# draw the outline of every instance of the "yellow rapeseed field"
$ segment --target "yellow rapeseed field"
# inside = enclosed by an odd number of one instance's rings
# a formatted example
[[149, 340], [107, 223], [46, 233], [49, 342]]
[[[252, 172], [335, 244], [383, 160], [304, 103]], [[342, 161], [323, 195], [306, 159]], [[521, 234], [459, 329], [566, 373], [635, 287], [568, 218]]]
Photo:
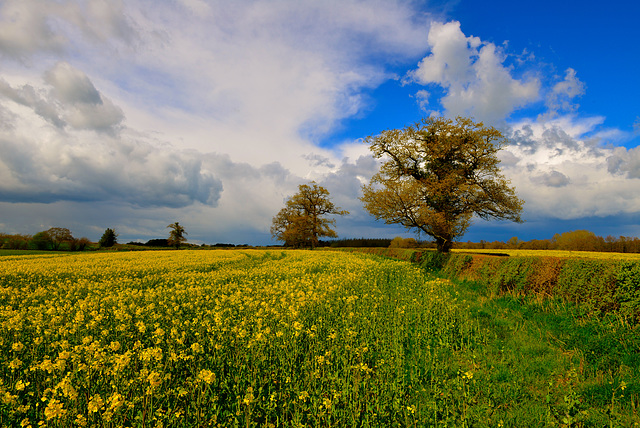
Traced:
[[533, 257], [548, 257], [571, 258], [609, 259], [624, 260], [640, 260], [640, 253], [626, 253], [604, 252], [582, 251], [550, 250], [529, 250], [507, 249], [453, 249], [452, 252], [475, 254], [506, 254], [510, 256]]
[[365, 413], [373, 426], [429, 413], [404, 379], [413, 367], [434, 365], [437, 357], [428, 344], [447, 343], [460, 347], [469, 336], [458, 312], [446, 304], [437, 279], [428, 280], [418, 269], [405, 263], [355, 254], [301, 251], [209, 250], [10, 256], [0, 258], [0, 425], [21, 427], [112, 426], [307, 426], [352, 424]]

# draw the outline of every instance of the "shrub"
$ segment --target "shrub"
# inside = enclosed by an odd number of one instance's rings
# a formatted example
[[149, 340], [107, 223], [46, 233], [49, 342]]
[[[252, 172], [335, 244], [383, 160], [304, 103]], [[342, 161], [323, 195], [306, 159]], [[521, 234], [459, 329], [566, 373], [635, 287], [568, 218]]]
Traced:
[[[433, 272], [442, 270], [445, 265], [450, 257], [455, 257], [455, 255], [448, 254], [434, 251], [424, 251], [426, 252], [414, 253], [413, 260], [419, 257], [420, 266], [428, 272]], [[420, 254], [420, 256], [416, 256], [415, 254]]]
[[615, 274], [620, 262], [609, 260], [595, 260], [567, 259], [559, 276], [557, 290], [560, 296], [583, 305], [588, 311], [607, 312], [615, 310], [618, 306], [614, 298], [616, 282]]
[[634, 262], [622, 262], [616, 276], [616, 287], [614, 296], [616, 301], [619, 306], [619, 310], [620, 314], [626, 317], [635, 318], [638, 322], [640, 319], [640, 263]]

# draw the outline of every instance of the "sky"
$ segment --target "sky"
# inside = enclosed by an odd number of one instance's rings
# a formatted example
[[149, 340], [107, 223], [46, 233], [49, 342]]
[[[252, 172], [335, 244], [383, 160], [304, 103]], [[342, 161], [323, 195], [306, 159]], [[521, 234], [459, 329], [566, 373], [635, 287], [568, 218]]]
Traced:
[[379, 168], [363, 140], [386, 129], [402, 128], [428, 116], [466, 116], [501, 130], [511, 143], [500, 152], [501, 170], [525, 202], [522, 223], [476, 220], [461, 240], [550, 239], [554, 234], [586, 228], [601, 236], [640, 236], [640, 27], [636, 25], [640, 3], [614, 0], [605, 4], [582, 0], [523, 2], [503, 1], [293, 0], [0, 0], [0, 233], [32, 234], [53, 227], [68, 227], [74, 235], [97, 241], [107, 227], [115, 229], [121, 243], [168, 237], [167, 225], [177, 221], [184, 226], [190, 243], [274, 244], [269, 231], [273, 218], [299, 186], [313, 180], [328, 189], [335, 204], [351, 213], [336, 219], [336, 231], [341, 238], [414, 236], [413, 232], [375, 220], [361, 208], [361, 188]]

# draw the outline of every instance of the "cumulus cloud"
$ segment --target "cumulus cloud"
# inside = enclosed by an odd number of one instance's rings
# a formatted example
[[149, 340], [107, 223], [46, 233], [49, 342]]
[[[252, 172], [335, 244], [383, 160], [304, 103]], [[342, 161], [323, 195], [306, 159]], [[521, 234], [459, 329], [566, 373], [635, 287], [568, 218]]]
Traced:
[[585, 84], [578, 79], [574, 69], [570, 68], [566, 70], [564, 79], [556, 83], [552, 88], [547, 95], [545, 104], [549, 110], [542, 117], [550, 118], [554, 117], [561, 112], [565, 114], [575, 112], [579, 106], [574, 101], [574, 99], [584, 94], [585, 90]]
[[204, 170], [202, 162], [197, 154], [181, 152], [166, 146], [162, 152], [149, 143], [125, 137], [119, 139], [102, 137], [98, 140], [88, 139], [81, 141], [70, 139], [61, 140], [59, 136], [49, 134], [46, 142], [0, 135], [0, 149], [4, 154], [0, 160], [0, 175], [3, 179], [0, 185], [0, 200], [7, 202], [104, 201], [117, 201], [139, 206], [156, 206], [179, 207], [198, 202], [215, 206], [222, 191], [222, 184], [213, 174]]
[[515, 124], [507, 133], [511, 142], [500, 154], [505, 175], [511, 179], [521, 197], [526, 201], [525, 210], [528, 215], [535, 217], [547, 217], [564, 219], [632, 213], [640, 211], [640, 199], [636, 197], [639, 176], [637, 174], [639, 162], [634, 151], [600, 144], [592, 135], [602, 118], [579, 119], [575, 117], [564, 116], [550, 121], [536, 121], [528, 120]]
[[0, 77], [0, 95], [14, 102], [29, 108], [39, 116], [57, 127], [62, 128], [68, 125], [75, 129], [114, 133], [124, 119], [124, 113], [112, 101], [101, 94], [86, 75], [65, 62], [60, 62], [45, 73], [44, 80], [49, 86], [36, 88], [30, 84], [14, 87]]
[[[436, 84], [446, 89], [446, 94], [440, 101], [447, 114], [452, 116], [456, 115], [471, 116], [480, 121], [487, 121], [491, 123], [501, 122], [515, 110], [538, 99], [540, 90], [540, 81], [534, 77], [517, 79], [512, 75], [511, 67], [504, 65], [506, 57], [500, 48], [491, 43], [483, 42], [477, 37], [467, 37], [461, 30], [459, 22], [454, 21], [446, 23], [433, 23], [428, 34], [428, 43], [431, 48], [430, 54], [421, 60], [417, 69], [409, 73], [408, 79], [424, 85]], [[424, 96], [420, 100], [424, 104]]]
[[114, 105], [112, 101], [101, 95], [87, 76], [82, 72], [76, 69], [66, 62], [59, 62], [45, 74], [45, 81], [52, 86], [51, 95], [64, 111], [63, 115], [69, 125], [77, 129], [89, 129], [107, 132], [115, 132], [116, 128], [124, 119], [124, 115], [121, 109]]
[[130, 130], [116, 133], [115, 128], [124, 120], [122, 111], [99, 92], [87, 76], [67, 63], [59, 63], [46, 73], [42, 86], [28, 85], [14, 87], [0, 79], [0, 106], [5, 115], [10, 117], [10, 125], [0, 130], [0, 201], [18, 202], [93, 201], [117, 200], [139, 206], [159, 206], [178, 207], [198, 202], [215, 206], [222, 191], [222, 184], [203, 164], [200, 154], [179, 149], [167, 144], [162, 145]]
[[532, 181], [549, 187], [563, 187], [568, 185], [571, 180], [567, 176], [560, 172], [554, 170], [537, 176], [532, 177]]
[[[40, 91], [36, 91], [33, 86], [27, 84], [20, 87], [13, 87], [3, 79], [0, 78], [0, 95], [14, 102], [29, 108], [33, 110], [38, 115], [59, 128], [65, 127], [65, 122], [60, 118], [57, 107], [42, 95]], [[10, 121], [5, 122], [10, 124]]]
[[135, 32], [123, 12], [124, 5], [122, 0], [109, 1], [105, 0], [89, 0], [81, 2], [67, 0], [59, 1], [24, 0], [5, 0], [0, 5], [0, 55], [27, 61], [31, 55], [41, 52], [62, 53], [69, 49], [69, 45], [88, 39], [103, 42], [109, 39], [118, 39], [125, 43], [130, 43], [135, 36]]
[[625, 175], [630, 178], [640, 179], [640, 147], [628, 149], [624, 147], [618, 147], [613, 149], [611, 154], [607, 159], [608, 169], [610, 173], [618, 175]]
[[329, 168], [335, 168], [335, 165], [328, 157], [317, 154], [307, 154], [302, 157], [308, 162], [310, 166], [315, 167], [323, 166]]

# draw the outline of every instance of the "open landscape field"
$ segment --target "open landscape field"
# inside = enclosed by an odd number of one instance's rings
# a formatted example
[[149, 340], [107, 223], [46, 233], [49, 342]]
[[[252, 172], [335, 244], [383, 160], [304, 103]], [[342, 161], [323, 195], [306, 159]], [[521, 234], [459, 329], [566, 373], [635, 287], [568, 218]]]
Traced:
[[541, 257], [575, 258], [596, 259], [631, 260], [640, 260], [640, 253], [627, 253], [607, 252], [585, 251], [548, 250], [530, 250], [508, 249], [454, 249], [453, 252], [463, 254], [485, 254], [506, 255], [516, 257]]
[[476, 426], [499, 427], [566, 426], [633, 426], [639, 424], [640, 335], [636, 326], [613, 314], [599, 318], [577, 316], [573, 308], [551, 298], [540, 303], [523, 298], [490, 294], [480, 284], [457, 282], [434, 276], [407, 262], [347, 252], [239, 250], [167, 251], [7, 255], [0, 256], [0, 426], [102, 426], [161, 427], [178, 426], [351, 426], [374, 427], [405, 426]]

